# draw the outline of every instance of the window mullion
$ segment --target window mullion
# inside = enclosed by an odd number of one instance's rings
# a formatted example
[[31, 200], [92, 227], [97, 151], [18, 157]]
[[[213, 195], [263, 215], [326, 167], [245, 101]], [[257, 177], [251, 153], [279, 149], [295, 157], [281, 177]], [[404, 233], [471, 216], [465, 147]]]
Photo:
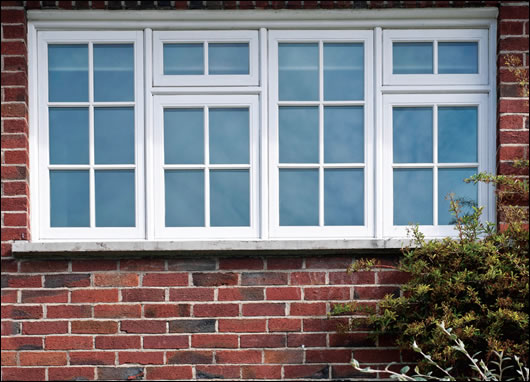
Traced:
[[94, 66], [93, 57], [93, 42], [89, 42], [88, 53], [88, 73], [89, 77], [88, 81], [89, 97], [89, 163], [90, 167], [89, 172], [89, 203], [90, 223], [90, 227], [93, 228], [96, 226], [95, 206], [95, 169], [94, 171], [95, 156], [94, 121], [94, 75], [93, 70]]
[[205, 171], [204, 175], [205, 179], [204, 183], [205, 187], [205, 194], [204, 192], [205, 200], [205, 227], [210, 227], [210, 178], [209, 173], [210, 171], [209, 166], [210, 162], [209, 155], [210, 150], [209, 149], [209, 107], [205, 105], [204, 110], [204, 128], [205, 150], [204, 155], [205, 167]]
[[438, 196], [438, 106], [435, 104], [433, 107], [433, 170], [433, 225], [438, 227], [438, 203], [439, 205]]

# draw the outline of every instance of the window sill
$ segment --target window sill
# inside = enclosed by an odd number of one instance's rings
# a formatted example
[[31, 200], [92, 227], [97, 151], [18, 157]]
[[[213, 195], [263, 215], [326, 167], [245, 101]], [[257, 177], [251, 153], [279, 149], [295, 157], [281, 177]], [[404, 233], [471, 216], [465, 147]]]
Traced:
[[175, 257], [194, 255], [261, 255], [266, 254], [273, 255], [296, 254], [356, 254], [397, 253], [404, 246], [411, 245], [411, 239], [362, 239], [352, 240], [336, 239], [334, 240], [219, 240], [205, 241], [117, 241], [73, 242], [37, 242], [19, 241], [14, 243], [12, 250], [14, 256], [18, 258], [53, 257], [71, 258], [116, 256], [124, 257], [166, 256]]

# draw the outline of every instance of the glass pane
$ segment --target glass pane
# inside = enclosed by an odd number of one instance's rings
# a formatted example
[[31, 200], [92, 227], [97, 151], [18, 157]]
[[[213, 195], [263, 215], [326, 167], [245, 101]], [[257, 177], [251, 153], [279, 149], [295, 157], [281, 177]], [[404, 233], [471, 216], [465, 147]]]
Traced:
[[433, 182], [432, 169], [395, 169], [393, 174], [394, 188], [394, 198], [393, 202], [394, 208], [394, 225], [408, 225], [412, 224], [429, 225], [433, 225]]
[[364, 47], [362, 43], [326, 43], [324, 46], [324, 100], [362, 100], [364, 97]]
[[405, 42], [401, 43], [393, 42], [393, 74], [433, 74], [433, 42]]
[[94, 131], [95, 153], [95, 164], [134, 164], [135, 160], [134, 156], [135, 152], [134, 121], [134, 108], [94, 108]]
[[134, 48], [132, 44], [113, 44], [105, 45], [95, 44], [94, 49], [94, 100], [102, 102], [121, 101], [134, 101]]
[[205, 225], [204, 216], [205, 191], [204, 188], [204, 170], [165, 170], [165, 223], [166, 227], [201, 227]]
[[319, 100], [319, 51], [317, 43], [308, 43], [304, 44], [296, 43], [281, 43], [278, 48], [279, 60], [279, 100]]
[[478, 112], [477, 107], [439, 107], [438, 112], [438, 160], [443, 163], [460, 162], [477, 162], [477, 148]]
[[208, 46], [209, 68], [208, 67], [209, 74], [220, 75], [220, 74], [229, 75], [249, 74], [249, 47], [248, 43], [209, 43]]
[[399, 108], [395, 107], [393, 110], [393, 157], [394, 163], [432, 163], [433, 159], [433, 111], [431, 107], [425, 108]]
[[191, 43], [187, 44], [163, 44], [163, 55], [164, 75], [204, 75], [204, 52], [203, 43]]
[[210, 226], [250, 226], [250, 195], [249, 170], [210, 170]]
[[96, 216], [96, 227], [135, 227], [135, 174], [134, 170], [105, 170], [95, 172], [95, 194]]
[[49, 108], [49, 142], [50, 164], [89, 164], [89, 117], [88, 108]]
[[324, 169], [324, 225], [364, 225], [364, 169]]
[[54, 170], [50, 172], [50, 201], [51, 205], [50, 212], [50, 223], [51, 227], [90, 227], [89, 200], [89, 171], [56, 171]]
[[438, 42], [438, 72], [441, 74], [451, 74], [455, 73], [459, 74], [478, 73], [478, 42]]
[[164, 109], [164, 155], [166, 164], [200, 164], [204, 163], [204, 114], [203, 109]]
[[217, 164], [226, 164], [228, 163], [249, 164], [249, 110], [245, 108], [239, 109], [209, 109], [209, 135], [210, 163]]
[[454, 193], [454, 199], [460, 202], [461, 209], [460, 216], [468, 215], [473, 213], [473, 206], [477, 207], [477, 203], [478, 189], [476, 184], [470, 183], [465, 183], [463, 180], [470, 177], [478, 172], [476, 168], [460, 168], [456, 169], [439, 169], [438, 172], [438, 224], [441, 225], [455, 224], [455, 216], [450, 213], [450, 201], [447, 199], [450, 193]]
[[279, 107], [279, 161], [282, 163], [319, 163], [319, 112], [318, 107]]
[[88, 102], [88, 45], [48, 45], [48, 80], [49, 102]]
[[327, 163], [364, 163], [364, 111], [362, 106], [360, 107], [324, 107], [324, 161]]
[[279, 197], [280, 203], [279, 210], [281, 226], [319, 226], [319, 169], [279, 169]]

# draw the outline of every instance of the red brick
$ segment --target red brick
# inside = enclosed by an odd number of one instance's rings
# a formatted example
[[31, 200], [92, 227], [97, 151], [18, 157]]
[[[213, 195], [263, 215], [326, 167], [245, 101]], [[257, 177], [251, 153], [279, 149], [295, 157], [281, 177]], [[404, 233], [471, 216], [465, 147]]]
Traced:
[[498, 92], [498, 96], [502, 98], [507, 97], [522, 97], [524, 93], [523, 90], [519, 84], [506, 84], [504, 83], [500, 85]]
[[51, 261], [25, 261], [20, 263], [20, 272], [35, 273], [63, 272], [68, 272], [68, 261], [55, 261], [49, 260]]
[[258, 301], [264, 299], [264, 288], [247, 287], [249, 288], [220, 288], [218, 291], [218, 301]]
[[329, 347], [366, 347], [375, 346], [375, 340], [367, 333], [349, 333], [341, 334], [339, 333], [329, 334]]
[[272, 348], [285, 347], [286, 343], [286, 338], [285, 334], [255, 334], [251, 335], [240, 335], [240, 348]]
[[47, 318], [87, 318], [91, 317], [92, 311], [91, 307], [87, 305], [62, 305], [58, 306], [47, 306]]
[[311, 285], [326, 284], [326, 274], [323, 272], [292, 272], [290, 278], [290, 285]]
[[179, 288], [177, 289], [170, 289], [170, 295], [169, 297], [171, 301], [214, 301], [214, 288]]
[[522, 168], [515, 167], [514, 168], [513, 163], [509, 163], [503, 162], [505, 163], [500, 163], [498, 166], [498, 171], [497, 171], [499, 175], [513, 175], [528, 176], [528, 172], [526, 169]]
[[198, 286], [215, 286], [232, 285], [236, 285], [238, 281], [238, 275], [235, 273], [192, 273], [193, 285]]
[[411, 277], [409, 273], [404, 272], [400, 271], [389, 271], [385, 272], [379, 272], [378, 275], [378, 284], [396, 284], [400, 285], [405, 283], [409, 281]]
[[[8, 134], [10, 135], [4, 134], [2, 135], [1, 144], [1, 149], [11, 149], [22, 148], [27, 149], [28, 145], [28, 140], [25, 134], [20, 133], [18, 134]], [[2, 205], [6, 211], [6, 204], [7, 200], [2, 199]], [[10, 120], [7, 125], [15, 125], [15, 120]], [[17, 128], [22, 124], [27, 122], [20, 120], [18, 121], [22, 121], [17, 124]]]
[[96, 305], [94, 308], [94, 318], [136, 318], [141, 316], [141, 305], [110, 305]]
[[[114, 260], [72, 260], [72, 272], [86, 272], [109, 271], [113, 271], [117, 270], [118, 261]], [[99, 277], [103, 274], [94, 274], [94, 286], [105, 286], [105, 278]], [[118, 280], [121, 280], [122, 276], [127, 279], [128, 274], [119, 274]], [[132, 285], [124, 285], [127, 286], [137, 286], [137, 283]], [[121, 285], [107, 285], [110, 286], [123, 286]], [[134, 273], [131, 277], [135, 278]]]
[[[27, 109], [26, 105], [23, 103], [8, 103], [6, 104], [2, 104], [1, 107], [1, 111], [2, 117], [17, 117], [24, 118], [26, 117]], [[2, 73], [2, 77], [5, 74], [9, 74], [7, 73]], [[2, 43], [3, 47], [4, 43]]]
[[528, 43], [529, 41], [528, 37], [507, 37], [499, 40], [499, 45], [498, 47], [499, 51], [523, 51], [528, 50]]
[[314, 257], [306, 259], [306, 268], [309, 269], [347, 269], [352, 262], [352, 258], [348, 256], [338, 256], [336, 257], [326, 256], [324, 257]]
[[499, 133], [499, 137], [498, 139], [500, 144], [528, 144], [529, 142], [529, 132], [530, 131], [527, 130], [523, 131], [502, 131]]
[[2, 304], [11, 303], [17, 303], [17, 297], [18, 291], [16, 290], [5, 290], [1, 291], [1, 302]]
[[2, 319], [9, 319], [9, 318], [18, 320], [27, 319], [39, 319], [43, 317], [43, 313], [42, 306], [26, 306], [6, 305], [2, 305], [1, 310]]
[[371, 349], [367, 350], [353, 350], [353, 358], [354, 358], [361, 363], [387, 363], [394, 362], [400, 359], [399, 350], [395, 349]]
[[511, 160], [525, 158], [525, 155], [526, 151], [524, 146], [501, 146], [498, 151], [499, 159], [500, 160]]
[[220, 334], [193, 334], [191, 341], [192, 347], [199, 348], [238, 348], [238, 335]]
[[44, 284], [45, 288], [65, 288], [82, 287], [86, 287], [90, 286], [90, 274], [58, 274], [56, 275], [46, 275]]
[[350, 300], [350, 287], [320, 287], [318, 288], [304, 288], [304, 300]]
[[277, 365], [253, 365], [251, 366], [242, 366], [241, 369], [243, 379], [281, 379], [281, 366]]
[[127, 333], [166, 333], [166, 321], [155, 321], [142, 319], [142, 320], [121, 321], [120, 330]]
[[[12, 247], [11, 243], [8, 243], [2, 242], [0, 245], [1, 256], [4, 257], [8, 257], [12, 255]], [[3, 198], [2, 201], [4, 200]]]
[[175, 349], [188, 348], [188, 336], [184, 335], [165, 335], [163, 336], [152, 336], [144, 337], [143, 341], [143, 345], [146, 350], [150, 348], [155, 349]]
[[349, 363], [351, 360], [351, 355], [352, 351], [348, 349], [347, 350], [329, 349], [321, 349], [317, 350], [306, 350], [306, 363]]
[[26, 165], [29, 163], [29, 159], [28, 154], [25, 150], [16, 150], [12, 151], [8, 151], [4, 152], [4, 163], [8, 165]]
[[[9, 196], [19, 195], [26, 196], [28, 195], [28, 187], [26, 182], [8, 182], [10, 183], [5, 183], [3, 184], [4, 188], [4, 195]], [[3, 201], [8, 199], [2, 199], [2, 203], [4, 202]], [[4, 207], [3, 203], [1, 207]]]
[[303, 258], [285, 258], [271, 258], [267, 259], [267, 270], [284, 270], [297, 269], [301, 269], [303, 265]]
[[499, 121], [499, 128], [502, 129], [507, 129], [511, 130], [516, 129], [522, 129], [524, 128], [523, 117], [522, 115], [501, 115]]
[[180, 350], [182, 351], [167, 352], [167, 364], [209, 364], [213, 363], [213, 351], [198, 351]]
[[2, 9], [1, 16], [1, 22], [4, 23], [14, 24], [19, 23], [25, 23], [26, 19], [25, 15], [25, 11], [22, 9]]
[[[17, 25], [4, 24], [3, 26], [2, 24], [3, 38], [6, 39], [25, 39], [26, 37], [26, 30], [25, 25], [21, 24]], [[5, 13], [6, 10], [1, 11]]]
[[188, 273], [150, 273], [144, 275], [142, 282], [142, 286], [188, 286]]
[[[42, 287], [42, 280], [41, 276], [21, 276], [5, 275], [1, 276], [7, 280], [7, 284], [2, 283], [2, 287], [15, 288], [29, 288]], [[4, 239], [4, 237], [1, 238]]]
[[311, 334], [303, 333], [304, 334], [298, 333], [289, 333], [287, 336], [287, 347], [294, 347], [298, 348], [303, 346], [307, 348], [310, 347], [326, 347], [326, 333], [309, 333]]
[[84, 290], [75, 290], [71, 292], [71, 303], [87, 303], [94, 302], [92, 303], [101, 302], [118, 302], [118, 289], [88, 289]]
[[122, 301], [127, 302], [155, 301], [164, 301], [165, 297], [165, 293], [163, 289], [141, 288], [134, 289], [122, 289], [121, 294], [122, 292]]
[[292, 303], [290, 309], [290, 315], [293, 316], [321, 315], [326, 315], [326, 303]]
[[247, 332], [245, 333], [254, 332], [266, 332], [266, 319], [219, 319], [218, 322], [219, 332]]
[[[139, 278], [138, 274], [132, 273], [104, 273], [100, 274], [94, 274], [94, 286], [107, 287], [134, 287], [138, 286], [139, 282]], [[114, 264], [111, 265], [114, 266]]]
[[516, 19], [526, 19], [525, 15], [528, 15], [529, 10], [528, 6], [524, 6], [525, 4], [526, 3], [522, 3], [523, 6], [507, 6], [503, 4], [500, 8], [499, 16], [499, 20]]
[[39, 352], [21, 352], [19, 356], [21, 366], [58, 366], [67, 364], [67, 359], [66, 352], [51, 352], [47, 351], [45, 352], [41, 351]]
[[191, 366], [163, 366], [159, 367], [146, 367], [146, 379], [151, 380], [187, 380], [192, 379], [193, 375]]
[[303, 362], [303, 354], [304, 354], [302, 350], [264, 350], [264, 363], [281, 364], [298, 364]]
[[[332, 365], [332, 378], [341, 380], [349, 378], [355, 379], [359, 379], [366, 378], [368, 374], [360, 372], [356, 370], [350, 365]], [[379, 367], [377, 366], [371, 368], [376, 369]], [[360, 365], [363, 367], [366, 365]]]
[[193, 310], [194, 316], [199, 317], [220, 317], [239, 316], [239, 306], [236, 304], [195, 304]]
[[330, 319], [303, 319], [303, 332], [332, 332], [336, 331], [339, 327], [348, 323], [348, 318], [334, 318]]
[[11, 368], [7, 367], [2, 367], [2, 379], [8, 381], [8, 380], [27, 381], [41, 381], [45, 380], [45, 368], [23, 368], [15, 367]]
[[219, 270], [241, 270], [245, 269], [256, 270], [263, 269], [264, 265], [263, 260], [258, 258], [220, 258], [219, 261]]
[[68, 350], [87, 349], [91, 349], [93, 346], [92, 336], [50, 336], [45, 338], [45, 348], [49, 350]]
[[277, 288], [266, 288], [266, 294], [267, 300], [301, 300], [301, 289], [294, 287], [279, 287]]
[[68, 302], [68, 290], [23, 290], [21, 296], [21, 303], [64, 303]]
[[281, 303], [255, 303], [251, 304], [242, 304], [242, 312], [243, 316], [285, 316], [285, 304]]
[[329, 379], [329, 365], [288, 365], [284, 367], [284, 378], [294, 378], [317, 379]]
[[268, 320], [268, 328], [270, 332], [286, 332], [301, 331], [301, 319], [279, 318], [272, 318]]
[[201, 365], [196, 367], [196, 371], [198, 378], [215, 378], [236, 379], [240, 379], [240, 371], [239, 366], [231, 366], [209, 365]]
[[[26, 179], [27, 175], [27, 170], [25, 166], [16, 166], [10, 165], [12, 166], [1, 166], [1, 178], [5, 180], [21, 180]], [[11, 239], [7, 238], [3, 232], [2, 236], [3, 240], [15, 240], [19, 239], [18, 237]], [[17, 230], [12, 230], [13, 233], [16, 234]], [[24, 239], [24, 237], [21, 238]]]
[[220, 351], [216, 351], [215, 354], [216, 363], [227, 364], [257, 364], [261, 363], [262, 355], [261, 350], [222, 350]]
[[[120, 335], [116, 336], [95, 336], [95, 348], [100, 349], [135, 349], [140, 348], [141, 344], [140, 337], [138, 336], [129, 336]], [[145, 345], [144, 343], [144, 348], [148, 348]]]
[[363, 287], [356, 286], [354, 289], [354, 299], [381, 299], [388, 295], [399, 296], [399, 287], [377, 287], [369, 286]]
[[111, 321], [107, 321], [92, 320], [88, 321], [71, 321], [71, 332], [81, 334], [115, 334], [118, 330], [118, 326], [117, 322]]
[[115, 361], [115, 353], [113, 352], [90, 351], [84, 352], [79, 352], [70, 352], [70, 365], [114, 365]]
[[168, 260], [168, 271], [184, 271], [188, 272], [193, 271], [201, 271], [216, 270], [216, 259], [212, 258], [188, 258], [172, 259]]
[[68, 321], [38, 321], [36, 322], [24, 322], [22, 326], [22, 333], [25, 335], [52, 334], [64, 334], [68, 333]]
[[375, 284], [375, 273], [370, 271], [350, 272], [352, 273], [345, 272], [329, 272], [329, 280], [330, 284]]
[[253, 286], [254, 285], [287, 285], [288, 274], [281, 272], [253, 272], [251, 273], [242, 273], [241, 280], [241, 285]]
[[157, 352], [139, 351], [134, 352], [118, 352], [119, 364], [138, 364], [147, 365], [151, 364], [158, 365], [164, 364], [164, 352]]
[[17, 352], [10, 352], [4, 351], [2, 352], [1, 353], [1, 363], [2, 367], [9, 366], [16, 366], [17, 362], [16, 355], [17, 357]]
[[17, 351], [26, 350], [43, 350], [43, 337], [34, 337], [20, 336], [18, 337], [8, 337], [2, 338], [1, 345], [1, 350], [19, 350]]
[[135, 367], [98, 367], [98, 378], [101, 380], [134, 380], [143, 379], [144, 375], [145, 375], [143, 367], [133, 366]]
[[145, 317], [150, 318], [177, 317], [190, 317], [190, 305], [186, 304], [179, 304], [165, 303], [163, 304], [148, 304], [144, 305], [144, 313]]
[[165, 260], [157, 259], [132, 259], [128, 260], [120, 260], [120, 271], [140, 271], [144, 272], [151, 271], [161, 271], [165, 270]]
[[95, 368], [91, 367], [69, 367], [65, 368], [48, 368], [48, 378], [55, 381], [62, 380], [68, 381], [69, 380], [94, 380], [95, 376]]
[[20, 263], [16, 260], [11, 259], [9, 260], [2, 260], [1, 263], [1, 269], [3, 273], [10, 273], [10, 272], [14, 273], [18, 271], [18, 263]]

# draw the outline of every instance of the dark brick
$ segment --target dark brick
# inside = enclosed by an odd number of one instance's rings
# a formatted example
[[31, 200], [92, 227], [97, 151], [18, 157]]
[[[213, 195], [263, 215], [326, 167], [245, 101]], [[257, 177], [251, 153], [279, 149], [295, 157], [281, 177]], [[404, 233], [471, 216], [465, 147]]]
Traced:
[[169, 332], [174, 333], [206, 333], [215, 332], [215, 319], [185, 319], [181, 320], [174, 320], [169, 322]]
[[209, 351], [178, 351], [174, 352], [167, 352], [167, 364], [209, 364], [213, 363], [213, 352]]
[[238, 275], [235, 273], [195, 273], [192, 275], [193, 279], [193, 284], [196, 286], [215, 286], [232, 285], [236, 285], [238, 280]]
[[128, 368], [120, 367], [98, 367], [98, 379], [103, 380], [139, 380], [143, 379], [144, 373], [143, 368], [139, 367], [126, 367]]
[[45, 275], [45, 288], [52, 288], [75, 287], [85, 287], [90, 286], [90, 274], [61, 274], [57, 275]]
[[208, 258], [202, 259], [185, 258], [181, 259], [168, 260], [168, 271], [207, 271], [216, 269], [216, 260]]

